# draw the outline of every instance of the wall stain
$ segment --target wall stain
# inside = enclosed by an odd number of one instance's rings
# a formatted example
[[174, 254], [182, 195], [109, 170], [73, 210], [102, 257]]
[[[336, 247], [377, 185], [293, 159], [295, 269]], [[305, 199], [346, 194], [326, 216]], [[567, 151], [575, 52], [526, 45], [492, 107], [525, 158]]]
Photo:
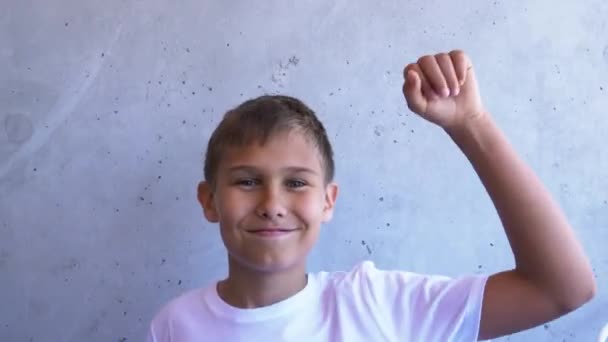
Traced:
[[10, 255], [7, 251], [3, 250], [0, 253], [0, 269], [6, 266], [8, 262], [10, 259]]
[[10, 142], [18, 144], [21, 144], [29, 140], [32, 136], [34, 132], [34, 127], [31, 120], [24, 114], [10, 114], [5, 117], [4, 122], [4, 129], [9, 141]]

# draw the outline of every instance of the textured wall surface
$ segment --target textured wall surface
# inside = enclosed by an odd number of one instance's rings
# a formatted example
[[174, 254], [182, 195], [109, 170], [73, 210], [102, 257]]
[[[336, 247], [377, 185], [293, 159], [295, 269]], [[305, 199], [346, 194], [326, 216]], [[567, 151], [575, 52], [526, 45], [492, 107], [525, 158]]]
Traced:
[[441, 130], [408, 112], [401, 95], [402, 67], [422, 55], [459, 48], [469, 53], [475, 64], [484, 102], [520, 154], [533, 167], [563, 207], [592, 261], [599, 286], [598, 296], [581, 310], [541, 327], [503, 339], [514, 341], [592, 341], [608, 317], [608, 116], [608, 4], [601, 0], [567, 1], [536, 0], [521, 2], [471, 0], [465, 5], [444, 1], [257, 1], [151, 1], [1, 0], [0, 32], [0, 341], [142, 341], [150, 319], [163, 303], [187, 289], [204, 285], [226, 274], [226, 256], [216, 228], [204, 220], [195, 198], [196, 183], [202, 179], [202, 159], [206, 141], [225, 110], [248, 98], [270, 92], [298, 96], [316, 110], [329, 131], [336, 151], [337, 179], [342, 188], [334, 220], [324, 227], [321, 239], [310, 258], [310, 270], [346, 270], [362, 259], [373, 259], [379, 267], [452, 275], [500, 271], [514, 265], [509, 246], [488, 197], [465, 157]]

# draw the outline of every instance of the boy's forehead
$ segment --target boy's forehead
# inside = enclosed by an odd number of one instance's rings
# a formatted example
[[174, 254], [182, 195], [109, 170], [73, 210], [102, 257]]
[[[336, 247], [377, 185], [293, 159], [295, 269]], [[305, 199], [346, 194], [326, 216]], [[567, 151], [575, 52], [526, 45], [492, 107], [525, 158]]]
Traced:
[[308, 169], [320, 173], [322, 170], [322, 160], [319, 150], [312, 141], [300, 133], [292, 132], [284, 133], [271, 136], [263, 143], [260, 139], [241, 145], [237, 145], [227, 146], [221, 155], [220, 165], [224, 168], [231, 169], [242, 167], [264, 168], [275, 169], [275, 168], [296, 170], [298, 169]]

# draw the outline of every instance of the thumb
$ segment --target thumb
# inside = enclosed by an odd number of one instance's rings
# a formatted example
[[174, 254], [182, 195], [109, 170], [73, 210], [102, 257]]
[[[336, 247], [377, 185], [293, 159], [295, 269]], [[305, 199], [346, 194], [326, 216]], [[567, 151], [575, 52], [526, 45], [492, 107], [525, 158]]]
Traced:
[[422, 84], [420, 76], [414, 71], [410, 69], [407, 71], [405, 81], [403, 88], [403, 92], [407, 103], [408, 108], [414, 112], [420, 114], [426, 112], [427, 102], [426, 98], [422, 95]]

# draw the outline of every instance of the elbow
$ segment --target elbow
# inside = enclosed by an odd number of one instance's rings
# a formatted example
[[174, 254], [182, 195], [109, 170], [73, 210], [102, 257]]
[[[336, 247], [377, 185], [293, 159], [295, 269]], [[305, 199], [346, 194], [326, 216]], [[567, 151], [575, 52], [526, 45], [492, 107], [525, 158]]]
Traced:
[[590, 301], [595, 297], [597, 290], [597, 286], [595, 280], [593, 276], [585, 281], [578, 282], [576, 289], [573, 289], [570, 295], [565, 298], [562, 298], [563, 301], [561, 305], [563, 313], [567, 313], [575, 310], [579, 308]]

